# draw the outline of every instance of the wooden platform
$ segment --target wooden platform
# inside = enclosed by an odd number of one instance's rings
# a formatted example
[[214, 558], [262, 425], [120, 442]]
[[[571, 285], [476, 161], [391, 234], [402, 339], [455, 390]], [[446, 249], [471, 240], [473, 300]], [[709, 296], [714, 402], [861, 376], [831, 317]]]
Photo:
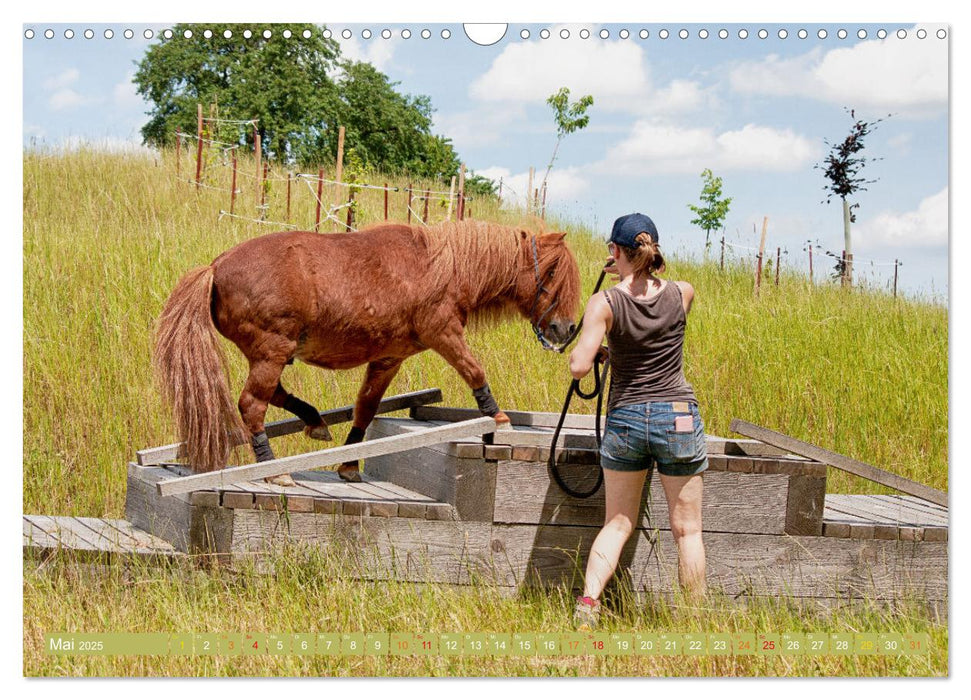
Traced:
[[[555, 415], [509, 412], [517, 426], [491, 435], [492, 445], [471, 438], [367, 459], [363, 484], [343, 484], [332, 471], [305, 471], [294, 474], [298, 486], [285, 489], [259, 481], [165, 497], [158, 493], [157, 483], [187, 473], [180, 465], [129, 464], [126, 515], [132, 525], [171, 543], [180, 553], [211, 554], [228, 563], [238, 556], [258, 556], [283, 543], [297, 543], [344, 552], [362, 577], [465, 584], [482, 580], [513, 588], [527, 583], [581, 585], [585, 558], [604, 518], [603, 492], [583, 501], [566, 496], [550, 479], [546, 463]], [[947, 599], [947, 509], [909, 497], [826, 495], [826, 466], [753, 440], [710, 438], [703, 513], [709, 584], [737, 597], [786, 594], [798, 599], [837, 600], [865, 597], [887, 600], [914, 595], [936, 603]], [[639, 590], [671, 591], [677, 583], [677, 560], [662, 489], [656, 474], [637, 531], [622, 554], [621, 564]], [[599, 468], [591, 416], [569, 416], [557, 460], [569, 482], [581, 487], [592, 484]], [[415, 432], [469, 418], [475, 412], [424, 405], [412, 408], [411, 418], [376, 418], [368, 433], [369, 440]]]
[[71, 553], [85, 559], [109, 560], [121, 557], [134, 557], [151, 559], [176, 557], [180, 555], [171, 544], [133, 526], [128, 521], [85, 517], [23, 515], [23, 551], [43, 555], [58, 553]]

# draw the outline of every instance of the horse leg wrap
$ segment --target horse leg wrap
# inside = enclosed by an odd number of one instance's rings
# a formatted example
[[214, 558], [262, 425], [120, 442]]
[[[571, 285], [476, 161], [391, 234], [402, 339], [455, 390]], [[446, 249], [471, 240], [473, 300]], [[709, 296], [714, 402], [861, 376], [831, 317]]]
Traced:
[[283, 406], [284, 409], [300, 418], [303, 422], [309, 426], [315, 426], [321, 424], [321, 419], [318, 411], [311, 405], [292, 395], [289, 394]]
[[251, 437], [251, 443], [258, 462], [262, 462], [276, 459], [270, 446], [269, 439], [265, 431]]
[[477, 402], [478, 408], [483, 415], [492, 417], [499, 413], [500, 409], [492, 394], [491, 389], [487, 383], [483, 387], [473, 390], [473, 394]]

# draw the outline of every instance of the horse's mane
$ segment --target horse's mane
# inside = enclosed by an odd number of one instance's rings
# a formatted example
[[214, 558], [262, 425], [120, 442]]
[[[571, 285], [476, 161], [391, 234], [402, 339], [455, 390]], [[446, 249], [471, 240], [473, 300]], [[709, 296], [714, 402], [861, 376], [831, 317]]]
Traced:
[[428, 288], [431, 293], [455, 285], [461, 290], [473, 309], [477, 310], [487, 306], [499, 296], [512, 290], [519, 267], [521, 251], [519, 229], [478, 220], [472, 221], [444, 222], [434, 226], [419, 227], [419, 232], [425, 239], [429, 251]]

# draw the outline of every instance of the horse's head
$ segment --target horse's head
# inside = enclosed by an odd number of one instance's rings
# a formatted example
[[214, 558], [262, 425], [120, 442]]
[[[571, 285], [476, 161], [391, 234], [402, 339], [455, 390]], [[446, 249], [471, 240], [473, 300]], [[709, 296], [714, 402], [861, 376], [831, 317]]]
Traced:
[[576, 327], [576, 319], [579, 310], [581, 288], [579, 270], [573, 255], [565, 243], [565, 233], [549, 233], [534, 235], [521, 230], [522, 259], [525, 261], [519, 275], [519, 307], [524, 316], [528, 317], [538, 337], [545, 347], [551, 348], [549, 341], [562, 344], [569, 339]]

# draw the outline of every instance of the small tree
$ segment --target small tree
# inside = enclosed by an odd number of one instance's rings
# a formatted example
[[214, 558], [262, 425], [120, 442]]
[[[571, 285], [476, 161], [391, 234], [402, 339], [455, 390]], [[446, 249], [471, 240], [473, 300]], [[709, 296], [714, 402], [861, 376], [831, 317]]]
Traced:
[[[859, 207], [859, 203], [850, 204], [849, 197], [860, 191], [866, 191], [866, 186], [878, 180], [866, 180], [860, 173], [868, 160], [878, 160], [859, 155], [863, 150], [865, 137], [870, 134], [883, 119], [868, 122], [857, 119], [851, 128], [849, 135], [840, 143], [835, 145], [824, 139], [830, 151], [823, 164], [816, 164], [814, 168], [823, 170], [828, 182], [823, 188], [828, 192], [825, 203], [829, 204], [835, 195], [841, 199], [843, 207], [844, 237], [845, 258], [839, 258], [837, 270], [844, 284], [852, 284], [852, 262], [851, 223], [855, 223], [855, 216], [852, 211]], [[854, 110], [847, 109], [852, 119], [856, 119]]]
[[706, 169], [701, 173], [704, 183], [700, 198], [703, 206], [687, 205], [698, 217], [690, 222], [706, 231], [706, 237], [705, 248], [707, 252], [710, 248], [710, 231], [721, 228], [727, 215], [732, 198], [720, 199], [722, 195], [722, 178], [714, 176], [710, 169]]
[[557, 155], [560, 144], [565, 136], [585, 127], [589, 124], [589, 117], [585, 112], [593, 103], [593, 96], [585, 95], [575, 102], [569, 103], [570, 89], [563, 87], [545, 101], [554, 111], [554, 121], [557, 128], [557, 138], [552, 155], [542, 182], [541, 190], [545, 187]]

